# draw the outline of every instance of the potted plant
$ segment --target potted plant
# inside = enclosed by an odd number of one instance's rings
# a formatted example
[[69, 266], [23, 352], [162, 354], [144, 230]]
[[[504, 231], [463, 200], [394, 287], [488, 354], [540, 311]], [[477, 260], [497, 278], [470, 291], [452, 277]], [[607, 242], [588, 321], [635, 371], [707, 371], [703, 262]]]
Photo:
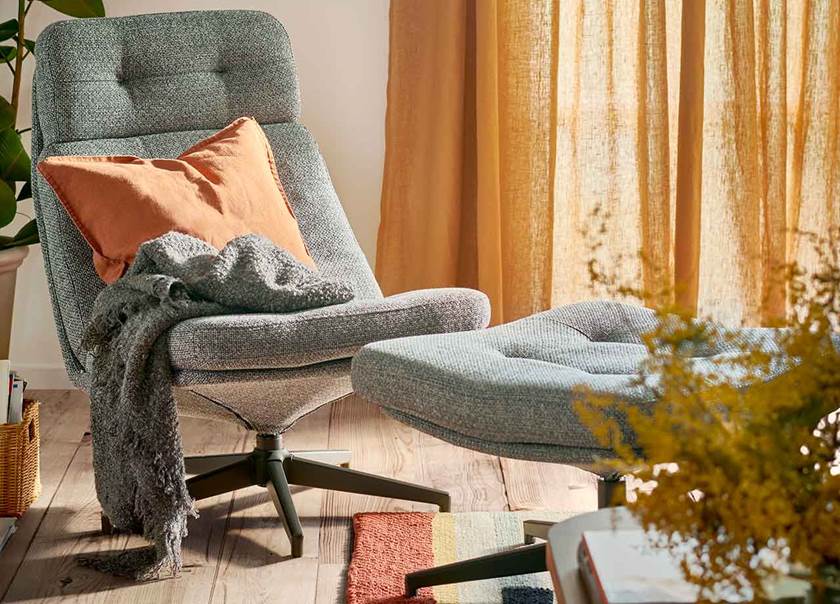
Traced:
[[[25, 37], [25, 19], [36, 0], [17, 0], [17, 17], [0, 23], [0, 56], [12, 74], [12, 86], [9, 98], [0, 96], [0, 229], [7, 227], [18, 215], [18, 203], [31, 197], [31, 162], [20, 137], [31, 128], [19, 128], [18, 119], [24, 60], [36, 54], [35, 42]], [[8, 354], [16, 276], [16, 272], [28, 253], [28, 246], [39, 241], [37, 227], [33, 218], [12, 234], [0, 234], [0, 358], [6, 358]], [[105, 15], [102, 0], [37, 0], [41, 4], [46, 5], [61, 13], [74, 17], [100, 17]]]
[[[763, 599], [796, 577], [810, 584], [809, 602], [840, 602], [840, 369], [840, 229], [832, 229], [825, 238], [804, 234], [813, 244], [819, 262], [809, 272], [792, 263], [785, 272], [790, 314], [778, 330], [763, 332], [764, 339], [749, 338], [744, 331], [728, 329], [664, 303], [656, 309], [658, 327], [642, 337], [648, 353], [635, 381], [651, 390], [651, 405], [639, 406], [583, 391], [577, 412], [603, 445], [616, 451], [618, 459], [606, 461], [624, 474], [640, 479], [653, 488], [628, 499], [626, 506], [646, 529], [653, 529], [654, 545], [669, 548], [681, 564], [685, 579], [699, 587], [702, 600], [717, 600], [722, 593], [738, 594], [748, 600]], [[592, 277], [611, 292], [636, 295], [644, 299], [675, 299], [667, 294], [652, 297], [631, 288], [615, 286], [617, 280], [591, 261]], [[728, 350], [704, 364], [696, 364], [693, 351]], [[629, 438], [616, 420], [615, 410], [627, 420], [634, 438]]]

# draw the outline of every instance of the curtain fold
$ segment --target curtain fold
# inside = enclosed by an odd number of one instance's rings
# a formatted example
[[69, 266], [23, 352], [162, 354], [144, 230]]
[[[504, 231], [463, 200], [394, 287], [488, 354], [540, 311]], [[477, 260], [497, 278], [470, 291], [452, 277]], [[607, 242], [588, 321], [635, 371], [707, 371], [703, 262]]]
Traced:
[[786, 294], [780, 267], [794, 260], [811, 267], [816, 259], [798, 230], [824, 234], [840, 220], [840, 0], [685, 0], [606, 2], [599, 0], [392, 0], [385, 168], [376, 273], [387, 293], [422, 287], [460, 285], [480, 288], [492, 298], [494, 322], [506, 321], [556, 305], [593, 297], [589, 261], [594, 258], [618, 279], [644, 290], [643, 303], [670, 302], [730, 322], [765, 323], [785, 315]]
[[376, 272], [384, 291], [391, 293], [424, 287], [461, 285], [480, 288], [492, 299], [494, 322], [508, 321], [544, 309], [550, 304], [554, 164], [554, 116], [553, 73], [556, 64], [555, 3], [523, 0], [410, 1], [391, 2], [391, 35], [386, 132], [386, 154]]
[[675, 206], [674, 269], [674, 284], [675, 302], [682, 307], [696, 312], [698, 302], [700, 246], [702, 159], [704, 104], [705, 23], [706, 0], [699, 0], [683, 7], [680, 23], [681, 44], [680, 51], [678, 118]]
[[669, 61], [680, 58], [668, 56], [666, 7], [661, 2], [641, 0], [634, 2], [597, 2], [578, 0], [561, 3], [558, 38], [561, 42], [558, 71], [557, 180], [555, 189], [554, 254], [552, 302], [555, 306], [603, 294], [590, 290], [589, 259], [594, 259], [617, 279], [646, 291], [643, 302], [656, 303], [673, 288], [673, 223], [670, 138]]
[[763, 321], [767, 322], [784, 317], [786, 309], [786, 290], [780, 276], [787, 259], [787, 219], [786, 204], [787, 160], [787, 99], [786, 40], [787, 36], [786, 1], [762, 0], [756, 3], [756, 69], [757, 109], [760, 116], [758, 133], [759, 171], [761, 214], [761, 256], [764, 260], [762, 278]]
[[474, 73], [467, 73], [468, 37], [467, 3], [463, 0], [442, 2], [392, 2], [390, 10], [390, 43], [385, 162], [383, 180], [380, 226], [377, 247], [377, 273], [383, 289], [389, 293], [424, 287], [439, 287], [461, 283], [473, 287], [477, 286], [473, 265], [475, 229], [470, 232], [470, 220], [475, 211], [467, 207], [474, 194], [474, 159], [469, 158], [469, 139], [475, 136], [474, 109], [468, 102], [474, 83]]

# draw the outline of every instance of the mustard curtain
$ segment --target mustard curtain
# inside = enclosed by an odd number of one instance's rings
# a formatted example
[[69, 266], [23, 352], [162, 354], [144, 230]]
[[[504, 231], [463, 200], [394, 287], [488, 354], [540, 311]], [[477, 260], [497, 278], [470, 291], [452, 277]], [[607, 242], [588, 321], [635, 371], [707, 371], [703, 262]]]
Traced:
[[648, 304], [672, 289], [682, 305], [730, 322], [761, 323], [785, 313], [785, 294], [778, 267], [794, 259], [810, 267], [815, 258], [796, 230], [824, 233], [840, 219], [840, 0], [687, 0], [608, 2], [602, 0], [502, 1], [392, 0], [386, 150], [377, 274], [387, 292], [447, 284], [478, 287], [490, 294], [497, 322], [592, 296], [588, 262], [593, 255], [619, 277], [649, 291]]
[[505, 321], [544, 309], [551, 303], [551, 266], [555, 123], [554, 78], [556, 55], [556, 13], [551, 2], [475, 0], [397, 1], [390, 3], [390, 57], [386, 127], [386, 151], [376, 272], [386, 294], [423, 287], [460, 285], [480, 288], [491, 297], [494, 322]]

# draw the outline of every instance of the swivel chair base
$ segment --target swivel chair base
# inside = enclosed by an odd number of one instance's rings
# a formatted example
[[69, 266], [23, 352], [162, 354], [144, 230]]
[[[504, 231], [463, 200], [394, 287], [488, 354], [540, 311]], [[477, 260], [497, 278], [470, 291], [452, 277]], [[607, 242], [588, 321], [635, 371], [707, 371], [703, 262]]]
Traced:
[[[413, 572], [405, 576], [405, 596], [410, 597], [416, 596], [419, 589], [425, 587], [534, 573], [548, 570], [546, 559], [546, 543], [534, 544], [535, 538], [545, 539], [553, 522], [533, 521], [524, 521], [525, 545], [508, 550]], [[598, 508], [609, 507], [624, 489], [623, 479], [617, 475], [598, 480]]]
[[[443, 491], [349, 469], [350, 452], [334, 450], [291, 452], [283, 447], [281, 436], [276, 434], [258, 434], [255, 449], [250, 453], [240, 453], [185, 457], [185, 467], [188, 474], [197, 474], [186, 481], [189, 492], [197, 500], [256, 485], [266, 487], [289, 538], [293, 557], [302, 557], [303, 530], [291, 496], [290, 485], [295, 485], [436, 504], [443, 512], [450, 511], [450, 495]], [[102, 532], [113, 532], [108, 519], [102, 515]]]

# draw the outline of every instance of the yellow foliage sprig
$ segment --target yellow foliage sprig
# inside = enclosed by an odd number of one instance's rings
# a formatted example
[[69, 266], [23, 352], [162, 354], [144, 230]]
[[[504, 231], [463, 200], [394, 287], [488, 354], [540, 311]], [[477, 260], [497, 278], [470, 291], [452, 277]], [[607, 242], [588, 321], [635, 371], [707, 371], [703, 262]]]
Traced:
[[[665, 290], [652, 294], [619, 284], [594, 261], [589, 263], [592, 282], [618, 296], [664, 301], [655, 307], [659, 327], [642, 338], [648, 354], [634, 379], [650, 391], [649, 404], [639, 405], [586, 391], [576, 406], [577, 412], [603, 446], [613, 449], [617, 458], [604, 463], [657, 486], [626, 504], [642, 524], [660, 536], [657, 545], [670, 548], [679, 558], [685, 577], [700, 587], [703, 598], [714, 599], [726, 591], [762, 598], [765, 578], [803, 568], [819, 597], [840, 578], [840, 352], [840, 228], [822, 238], [807, 236], [817, 253], [818, 265], [810, 272], [792, 264], [784, 270], [791, 314], [780, 329], [727, 329], [707, 319], [699, 319], [670, 303], [675, 297]], [[622, 429], [617, 417], [623, 417], [630, 429]]]

